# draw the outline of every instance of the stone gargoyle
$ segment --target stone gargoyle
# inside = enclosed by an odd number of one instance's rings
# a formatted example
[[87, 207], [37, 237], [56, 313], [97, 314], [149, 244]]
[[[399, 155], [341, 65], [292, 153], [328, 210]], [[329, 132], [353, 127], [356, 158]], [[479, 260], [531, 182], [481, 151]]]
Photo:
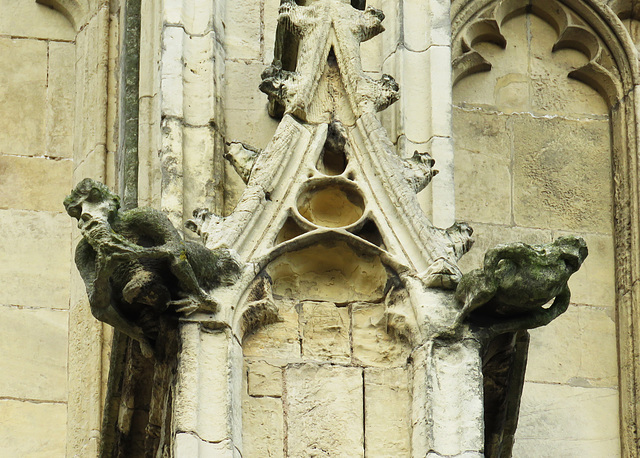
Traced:
[[87, 289], [91, 310], [95, 318], [110, 325], [140, 342], [143, 352], [149, 355], [158, 332], [158, 321], [163, 316], [216, 311], [216, 305], [209, 295], [210, 291], [219, 286], [232, 283], [239, 277], [240, 265], [228, 250], [210, 250], [199, 243], [184, 240], [165, 214], [152, 208], [137, 208], [120, 212], [119, 197], [111, 192], [104, 184], [87, 178], [80, 182], [64, 201], [67, 213], [78, 220], [78, 226], [83, 237], [76, 249], [75, 262]]
[[[568, 309], [570, 298], [570, 291], [567, 283], [571, 275], [578, 270], [588, 254], [586, 243], [581, 237], [566, 236], [544, 245], [529, 245], [522, 243], [500, 244], [486, 253], [483, 268], [472, 271], [462, 276], [456, 291], [456, 299], [463, 306], [455, 324], [468, 320], [472, 324], [486, 329], [493, 335], [544, 326]], [[548, 308], [543, 306], [552, 300], [554, 302]]]

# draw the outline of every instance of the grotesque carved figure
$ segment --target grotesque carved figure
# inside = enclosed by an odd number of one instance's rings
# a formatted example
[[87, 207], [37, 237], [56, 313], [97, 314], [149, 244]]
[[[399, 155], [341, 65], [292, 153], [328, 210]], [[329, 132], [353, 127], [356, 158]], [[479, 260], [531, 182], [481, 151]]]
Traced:
[[113, 326], [131, 337], [140, 341], [144, 351], [148, 353], [151, 344], [157, 336], [158, 321], [163, 314], [202, 312], [215, 312], [215, 304], [206, 293], [217, 286], [233, 283], [239, 274], [240, 266], [230, 253], [224, 250], [212, 251], [197, 243], [183, 240], [165, 214], [152, 208], [139, 208], [119, 212], [119, 198], [103, 184], [90, 179], [83, 179], [64, 201], [67, 213], [78, 220], [78, 227], [84, 237], [77, 246], [75, 261], [86, 286], [92, 313], [96, 318]]
[[405, 167], [404, 171], [405, 177], [408, 182], [415, 191], [417, 193], [423, 190], [439, 172], [439, 171], [433, 168], [435, 161], [428, 152], [420, 153], [416, 150], [411, 158], [405, 159], [403, 163]]
[[[582, 238], [566, 235], [547, 245], [532, 246], [522, 243], [499, 245], [486, 253], [483, 267], [463, 275], [456, 292], [456, 299], [463, 305], [457, 323], [468, 317], [472, 323], [487, 327], [496, 332], [509, 332], [521, 329], [529, 329], [545, 325], [567, 310], [570, 298], [570, 293], [567, 283], [571, 275], [577, 271], [588, 254], [587, 246]], [[554, 298], [554, 302], [547, 308], [542, 307]]]
[[355, 98], [355, 104], [363, 111], [382, 110], [398, 100], [399, 86], [390, 75], [383, 75], [380, 80], [374, 80], [363, 73], [359, 54], [360, 43], [369, 40], [384, 30], [382, 23], [385, 15], [378, 9], [368, 6], [363, 11], [353, 6], [362, 6], [362, 2], [352, 2], [348, 0], [331, 0], [323, 2], [312, 2], [307, 5], [298, 5], [295, 0], [282, 0], [279, 10], [279, 25], [299, 39], [299, 49], [295, 71], [283, 69], [281, 62], [274, 60], [273, 64], [263, 72], [260, 90], [284, 105], [286, 113], [292, 113], [302, 116], [307, 111], [322, 71], [321, 62], [327, 62], [332, 46], [341, 73], [344, 74], [348, 92]]

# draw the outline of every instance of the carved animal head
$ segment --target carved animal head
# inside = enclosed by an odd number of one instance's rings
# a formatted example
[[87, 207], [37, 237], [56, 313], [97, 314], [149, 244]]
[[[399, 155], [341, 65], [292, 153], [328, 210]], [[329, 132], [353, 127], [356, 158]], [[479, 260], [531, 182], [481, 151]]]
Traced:
[[570, 273], [573, 273], [577, 271], [588, 255], [588, 249], [585, 241], [581, 237], [571, 236], [563, 236], [555, 240], [551, 245], [554, 249], [559, 250], [559, 254], [560, 258], [565, 264]]
[[439, 171], [433, 168], [435, 161], [428, 152], [420, 153], [416, 150], [411, 158], [409, 158], [403, 161], [405, 168], [404, 173], [407, 180], [417, 193], [426, 187], [439, 172]]
[[70, 195], [66, 197], [63, 203], [68, 214], [78, 220], [80, 229], [91, 221], [98, 220], [109, 222], [113, 220], [120, 206], [120, 201], [118, 196], [111, 192], [107, 186], [90, 178], [85, 178], [72, 190]]

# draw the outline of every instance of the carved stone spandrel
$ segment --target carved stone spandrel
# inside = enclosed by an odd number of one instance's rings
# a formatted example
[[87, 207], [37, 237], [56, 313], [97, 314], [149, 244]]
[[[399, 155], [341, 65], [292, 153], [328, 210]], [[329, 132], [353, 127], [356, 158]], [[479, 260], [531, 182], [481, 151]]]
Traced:
[[352, 307], [352, 325], [353, 357], [358, 361], [366, 365], [383, 367], [396, 366], [406, 366], [410, 351], [410, 347], [406, 338], [400, 333], [394, 335], [393, 328], [388, 326], [387, 321], [388, 317], [385, 312], [386, 306], [382, 304], [366, 303], [354, 303]]

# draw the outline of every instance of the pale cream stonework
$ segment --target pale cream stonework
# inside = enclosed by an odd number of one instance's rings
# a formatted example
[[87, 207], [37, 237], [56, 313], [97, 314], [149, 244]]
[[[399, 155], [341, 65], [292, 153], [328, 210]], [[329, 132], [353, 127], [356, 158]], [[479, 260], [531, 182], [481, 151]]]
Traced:
[[[475, 230], [476, 245], [460, 262], [463, 272], [478, 266], [485, 250], [508, 240], [542, 244], [567, 233], [581, 233], [590, 247], [590, 256], [570, 283], [574, 305], [552, 325], [533, 333], [514, 456], [638, 456], [629, 446], [635, 414], [625, 411], [633, 401], [634, 362], [618, 352], [639, 343], [629, 335], [629, 321], [637, 323], [636, 283], [626, 258], [638, 260], [638, 232], [615, 198], [637, 208], [637, 183], [634, 88], [639, 82], [636, 61], [623, 68], [621, 57], [607, 54], [614, 35], [580, 20], [576, 24], [596, 37], [605, 55], [598, 62], [624, 82], [624, 97], [612, 104], [611, 89], [591, 86], [566, 75], [596, 57], [574, 49], [552, 50], [560, 27], [540, 3], [530, 16], [521, 12], [499, 24], [507, 48], [482, 41], [472, 47], [493, 65], [490, 71], [468, 75], [451, 84], [450, 61], [459, 57], [451, 40], [450, 2], [377, 0], [366, 3], [384, 10], [386, 32], [362, 44], [363, 69], [374, 78], [388, 72], [400, 83], [401, 100], [378, 115], [400, 156], [408, 158], [416, 148], [430, 149], [440, 173], [420, 196], [424, 212], [441, 228], [456, 219], [467, 220]], [[3, 0], [0, 18], [0, 190], [0, 283], [0, 348], [0, 456], [96, 456], [105, 388], [110, 332], [90, 316], [84, 288], [73, 266], [71, 250], [78, 238], [60, 202], [75, 182], [89, 175], [115, 186], [115, 167], [120, 1], [87, 0], [49, 1], [58, 11], [29, 0]], [[272, 61], [278, 1], [183, 1], [143, 3], [143, 54], [141, 94], [141, 203], [166, 210], [179, 225], [199, 205], [230, 213], [245, 186], [222, 157], [225, 142], [242, 142], [264, 149], [278, 126], [268, 115], [266, 97], [257, 90], [262, 70]], [[387, 331], [381, 304], [359, 303], [348, 308], [330, 302], [281, 300], [280, 321], [261, 328], [238, 345], [227, 350], [246, 362], [233, 383], [241, 395], [243, 456], [281, 456], [285, 442], [291, 456], [306, 456], [303, 441], [317, 440], [321, 449], [348, 445], [348, 452], [334, 450], [334, 456], [385, 456], [379, 449], [389, 442], [399, 456], [410, 451], [411, 383], [415, 383], [403, 365], [408, 350]], [[343, 411], [351, 429], [332, 429], [329, 413], [320, 439], [305, 430], [289, 431], [288, 417], [302, 416], [304, 404], [292, 405], [292, 399], [322, 395], [314, 384], [304, 384], [308, 372], [315, 372], [335, 412]], [[175, 440], [187, 456], [234, 453], [231, 426], [208, 420], [202, 424], [212, 444], [183, 433]], [[638, 22], [622, 1], [610, 6], [594, 3], [620, 35], [629, 27], [625, 50], [638, 43]], [[474, 28], [454, 14], [455, 39]], [[214, 379], [226, 357], [201, 370]], [[380, 409], [381, 400], [394, 399], [392, 410]], [[464, 3], [479, 12], [489, 3]], [[316, 309], [324, 312], [305, 319], [305, 312]], [[335, 433], [336, 443], [321, 442]], [[624, 160], [632, 172], [622, 174]], [[576, 7], [575, 16], [587, 14]]]

